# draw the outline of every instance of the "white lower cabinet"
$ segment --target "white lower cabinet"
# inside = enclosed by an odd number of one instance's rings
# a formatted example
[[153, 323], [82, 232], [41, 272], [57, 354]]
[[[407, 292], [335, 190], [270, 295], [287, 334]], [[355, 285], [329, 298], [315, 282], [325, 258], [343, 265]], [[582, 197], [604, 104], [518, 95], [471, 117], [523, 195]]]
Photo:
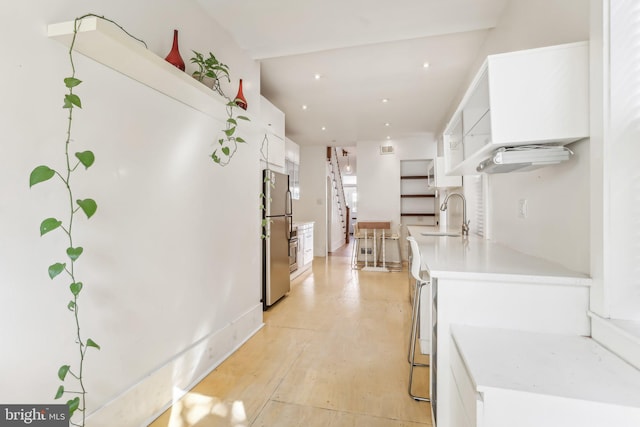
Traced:
[[298, 268], [290, 274], [291, 279], [295, 278], [311, 268], [314, 254], [313, 245], [313, 231], [314, 229], [313, 222], [300, 223], [294, 224], [297, 230], [298, 243], [297, 260]]
[[313, 228], [313, 224], [309, 224], [304, 230], [303, 235], [304, 245], [303, 264], [305, 265], [310, 264], [313, 260], [314, 255]]
[[437, 424], [442, 427], [566, 427], [570, 426], [591, 427], [609, 426], [624, 427], [636, 427], [640, 425], [640, 372], [590, 338], [583, 336], [454, 325], [450, 339], [450, 375], [451, 385], [449, 397], [450, 415], [448, 423]]
[[[488, 423], [480, 424], [477, 415], [479, 395], [470, 389], [469, 383], [474, 383], [474, 376], [461, 368], [461, 360], [451, 339], [451, 329], [458, 325], [473, 325], [495, 328], [503, 328], [550, 333], [570, 334], [577, 336], [589, 334], [588, 308], [589, 288], [583, 285], [569, 285], [559, 277], [557, 284], [549, 280], [536, 282], [530, 278], [520, 281], [484, 281], [481, 275], [468, 277], [431, 277], [431, 301], [423, 294], [422, 305], [433, 303], [431, 357], [432, 374], [431, 397], [435, 403], [434, 416], [437, 427], [448, 427], [461, 425], [497, 427]], [[466, 418], [461, 417], [457, 405], [461, 405]], [[488, 405], [484, 395], [484, 404], [482, 413], [486, 413]], [[524, 427], [520, 423], [512, 426]]]
[[479, 415], [477, 401], [481, 399], [469, 374], [452, 337], [450, 346], [452, 348], [450, 365], [451, 382], [453, 386], [451, 389], [452, 411], [452, 427], [478, 427], [477, 419]]

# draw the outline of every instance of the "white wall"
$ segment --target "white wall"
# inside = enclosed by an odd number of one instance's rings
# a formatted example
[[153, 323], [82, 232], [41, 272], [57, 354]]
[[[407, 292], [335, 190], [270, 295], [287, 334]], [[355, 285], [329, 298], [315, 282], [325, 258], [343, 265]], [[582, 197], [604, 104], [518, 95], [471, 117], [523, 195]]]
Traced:
[[628, 0], [622, 1], [599, 0], [591, 2], [593, 8], [591, 61], [592, 83], [592, 112], [591, 127], [593, 135], [591, 150], [592, 162], [592, 230], [594, 253], [592, 259], [594, 282], [592, 289], [592, 310], [602, 316], [620, 319], [631, 319], [635, 321], [636, 361], [640, 359], [638, 334], [640, 322], [640, 274], [638, 234], [640, 213], [640, 173], [636, 163], [640, 152], [638, 119], [640, 115], [640, 105], [636, 95], [640, 87], [636, 77], [640, 68], [640, 57], [639, 53], [640, 38], [637, 34], [640, 8], [637, 2]]
[[[569, 145], [577, 154], [566, 165], [549, 167], [526, 173], [495, 174], [490, 176], [488, 198], [491, 215], [488, 226], [491, 231], [491, 238], [520, 251], [554, 261], [580, 272], [589, 272], [589, 158], [588, 139]], [[469, 82], [484, 59], [489, 54], [585, 40], [589, 40], [589, 2], [582, 0], [545, 0], [539, 1], [513, 0], [507, 6], [496, 28], [492, 30], [476, 61], [473, 71], [469, 76]], [[517, 203], [521, 199], [527, 199], [529, 208], [528, 217], [524, 220], [518, 217]], [[465, 193], [469, 199], [476, 197], [465, 187]], [[466, 86], [460, 89], [459, 100], [466, 90]]]
[[324, 257], [327, 253], [327, 210], [326, 206], [327, 192], [326, 184], [327, 170], [326, 147], [322, 146], [300, 146], [300, 200], [294, 200], [293, 211], [294, 221], [315, 221], [314, 228], [314, 256]]
[[[72, 151], [94, 150], [96, 166], [78, 172], [74, 186], [77, 198], [94, 197], [100, 207], [91, 221], [80, 217], [74, 225], [75, 242], [86, 250], [75, 266], [84, 288], [79, 301], [83, 335], [100, 343], [102, 350], [88, 353], [85, 369], [91, 426], [138, 426], [214, 366], [261, 325], [258, 186], [260, 182], [258, 154], [259, 134], [244, 129], [249, 142], [227, 168], [219, 168], [208, 158], [221, 123], [89, 59], [76, 55], [77, 77], [85, 82], [75, 90], [82, 98], [84, 108], [75, 113]], [[149, 49], [164, 57], [170, 49], [174, 27], [180, 30], [180, 50], [187, 64], [191, 49], [213, 53], [230, 66], [235, 82], [226, 89], [232, 97], [237, 89], [237, 78], [244, 79], [250, 114], [258, 115], [259, 69], [194, 1], [148, 0], [138, 2], [97, 0], [88, 5], [75, 0], [35, 1], [5, 4], [0, 23], [5, 58], [0, 103], [4, 141], [0, 148], [0, 300], [5, 301], [1, 312], [0, 401], [4, 403], [51, 403], [58, 385], [56, 370], [65, 363], [76, 364], [73, 316], [66, 308], [70, 296], [68, 280], [61, 276], [52, 281], [47, 276], [48, 265], [65, 259], [63, 234], [57, 231], [40, 238], [37, 230], [43, 218], [62, 215], [66, 206], [60, 182], [53, 180], [28, 189], [28, 173], [39, 164], [63, 168], [66, 113], [61, 107], [65, 89], [61, 80], [71, 74], [66, 47], [46, 37], [46, 24], [70, 20], [89, 11], [105, 14], [148, 43]]]

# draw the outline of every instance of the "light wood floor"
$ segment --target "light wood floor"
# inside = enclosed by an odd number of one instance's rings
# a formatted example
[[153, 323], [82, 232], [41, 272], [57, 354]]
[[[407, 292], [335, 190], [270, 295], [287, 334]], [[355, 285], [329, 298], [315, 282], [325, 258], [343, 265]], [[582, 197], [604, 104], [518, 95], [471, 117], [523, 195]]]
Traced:
[[[211, 427], [215, 426], [254, 427], [408, 427], [431, 426], [430, 403], [413, 401], [407, 394], [408, 369], [407, 350], [411, 311], [407, 272], [384, 273], [355, 271], [350, 268], [350, 248], [345, 248], [329, 257], [315, 259], [312, 270], [293, 281], [291, 293], [265, 313], [263, 328], [184, 397], [154, 422], [151, 427]], [[416, 368], [415, 391], [423, 395], [427, 394], [428, 368]]]

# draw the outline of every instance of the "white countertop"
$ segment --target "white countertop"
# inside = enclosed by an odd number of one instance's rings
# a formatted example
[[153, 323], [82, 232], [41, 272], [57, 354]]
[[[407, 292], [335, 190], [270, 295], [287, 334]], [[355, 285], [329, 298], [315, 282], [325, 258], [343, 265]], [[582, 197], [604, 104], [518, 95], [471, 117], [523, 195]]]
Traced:
[[590, 286], [591, 280], [588, 275], [572, 271], [558, 264], [519, 252], [497, 243], [472, 235], [466, 237], [456, 236], [425, 236], [420, 233], [435, 232], [439, 231], [436, 227], [418, 226], [407, 226], [409, 234], [415, 238], [418, 243], [421, 253], [423, 270], [427, 271], [431, 277], [500, 281], [516, 280], [522, 282], [550, 283], [585, 286]]
[[640, 407], [640, 372], [590, 338], [574, 335], [549, 334], [456, 325], [452, 325], [451, 329], [453, 338], [467, 367], [477, 390], [483, 392], [493, 389], [506, 389], [531, 393], [551, 395], [583, 400], [635, 407]]

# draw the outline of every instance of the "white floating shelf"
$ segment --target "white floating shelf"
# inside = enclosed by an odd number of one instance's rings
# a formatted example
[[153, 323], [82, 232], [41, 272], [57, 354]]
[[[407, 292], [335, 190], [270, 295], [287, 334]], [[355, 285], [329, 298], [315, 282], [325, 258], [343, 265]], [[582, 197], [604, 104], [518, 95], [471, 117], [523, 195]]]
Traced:
[[[212, 90], [169, 63], [148, 49], [140, 42], [132, 38], [116, 25], [106, 20], [95, 17], [87, 17], [80, 20], [74, 50], [145, 85], [195, 109], [213, 118], [224, 122], [227, 118], [226, 107], [226, 100]], [[70, 47], [73, 38], [74, 30], [74, 20], [48, 25], [48, 36]], [[242, 111], [243, 115], [253, 118]]]

